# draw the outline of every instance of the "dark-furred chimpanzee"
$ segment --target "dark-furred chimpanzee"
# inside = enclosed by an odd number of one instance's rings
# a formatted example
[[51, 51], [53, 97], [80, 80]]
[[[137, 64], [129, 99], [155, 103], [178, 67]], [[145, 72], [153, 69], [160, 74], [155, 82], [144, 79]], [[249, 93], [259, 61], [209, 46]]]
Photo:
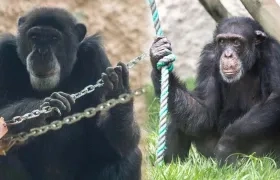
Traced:
[[[70, 114], [82, 111], [87, 108], [96, 106], [105, 100], [116, 98], [121, 94], [130, 92], [128, 72], [126, 66], [120, 62], [117, 67], [112, 68], [97, 35], [85, 37], [87, 31], [85, 25], [80, 23], [67, 11], [59, 8], [36, 8], [18, 19], [18, 36], [6, 35], [2, 36], [0, 43], [0, 115], [9, 120], [18, 115], [23, 115], [41, 106], [52, 105], [60, 110], [48, 115], [41, 115], [40, 117], [15, 126], [10, 126], [10, 133], [24, 131], [36, 126], [47, 124], [56, 119], [60, 119]], [[7, 155], [0, 157], [0, 180], [85, 180], [89, 179], [104, 180], [141, 180], [141, 166], [142, 156], [138, 146], [140, 132], [133, 116], [133, 100], [125, 104], [115, 106], [106, 113], [102, 113], [92, 118], [82, 120], [72, 125], [66, 126], [58, 131], [51, 131], [28, 142], [21, 146], [17, 146], [10, 150]], [[75, 101], [69, 94], [76, 93], [89, 84], [95, 84], [100, 77], [104, 80], [104, 86], [87, 95]]]
[[[169, 104], [171, 121], [168, 128], [167, 141], [167, 148], [165, 156], [165, 162], [169, 162], [174, 158], [180, 157], [183, 160], [187, 157], [191, 143], [194, 142], [199, 152], [208, 157], [217, 157], [222, 164], [226, 162], [234, 162], [234, 157], [226, 159], [229, 155], [236, 153], [242, 153], [249, 154], [254, 152], [258, 155], [264, 155], [273, 151], [279, 156], [280, 119], [280, 45], [276, 40], [265, 33], [263, 29], [258, 23], [251, 19], [246, 17], [232, 17], [224, 20], [218, 24], [214, 34], [213, 41], [206, 45], [203, 49], [199, 64], [196, 82], [196, 88], [191, 93], [173, 72], [170, 76], [170, 95], [168, 103]], [[156, 69], [156, 63], [163, 57], [170, 54], [172, 50], [170, 42], [164, 37], [160, 37], [155, 40], [150, 50], [151, 61], [153, 66], [152, 77], [157, 96], [160, 92], [160, 71]]]

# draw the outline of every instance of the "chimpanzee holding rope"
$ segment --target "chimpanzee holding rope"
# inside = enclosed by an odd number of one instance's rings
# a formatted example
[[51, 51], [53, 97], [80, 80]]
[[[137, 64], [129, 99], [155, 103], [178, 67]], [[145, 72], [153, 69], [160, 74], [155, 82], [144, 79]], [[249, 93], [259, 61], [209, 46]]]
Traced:
[[[199, 152], [208, 157], [216, 157], [222, 165], [227, 162], [232, 163], [236, 162], [237, 156], [229, 156], [234, 153], [241, 153], [250, 154], [254, 152], [258, 155], [265, 155], [272, 152], [276, 157], [280, 155], [280, 95], [280, 45], [275, 39], [267, 34], [259, 24], [250, 18], [240, 17], [235, 17], [226, 19], [219, 23], [214, 33], [213, 40], [203, 48], [200, 58], [196, 82], [196, 88], [191, 93], [173, 72], [169, 76], [170, 86], [168, 104], [170, 115], [170, 122], [167, 133], [167, 148], [165, 152], [164, 160], [169, 163], [175, 158], [180, 157], [183, 161], [188, 155], [190, 146], [193, 141]], [[152, 76], [155, 92], [159, 97], [160, 91], [160, 80], [161, 72], [157, 68], [158, 61], [166, 56], [172, 54], [171, 44], [167, 38], [163, 37], [157, 37], [150, 50], [151, 63], [153, 67]]]
[[[66, 10], [55, 8], [36, 8], [18, 19], [18, 35], [2, 35], [0, 43], [0, 115], [9, 120], [16, 116], [23, 115], [34, 110], [48, 106], [55, 107], [56, 111], [49, 114], [42, 114], [38, 117], [9, 127], [10, 134], [26, 131], [33, 127], [41, 126], [76, 112], [81, 112], [90, 107], [94, 107], [106, 100], [116, 98], [121, 94], [130, 92], [128, 69], [121, 62], [114, 69], [110, 64], [97, 35], [85, 37], [87, 31], [85, 25], [77, 22], [75, 18]], [[124, 104], [117, 105], [105, 113], [98, 114], [92, 118], [85, 119], [70, 126], [64, 127], [58, 131], [52, 131], [31, 140], [20, 146], [13, 147], [6, 156], [0, 156], [0, 180], [7, 180], [106, 180], [141, 180], [141, 167], [142, 155], [138, 146], [140, 135], [139, 128], [133, 117], [133, 100]], [[95, 84], [100, 77], [105, 84], [93, 92], [75, 100], [70, 94], [78, 92], [89, 84]]]

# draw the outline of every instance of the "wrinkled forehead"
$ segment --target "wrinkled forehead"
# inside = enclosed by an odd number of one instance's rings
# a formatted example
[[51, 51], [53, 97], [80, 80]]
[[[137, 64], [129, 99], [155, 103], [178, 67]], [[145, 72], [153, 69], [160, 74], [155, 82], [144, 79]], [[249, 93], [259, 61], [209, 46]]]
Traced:
[[248, 24], [241, 23], [235, 22], [231, 23], [228, 23], [220, 25], [217, 30], [217, 35], [220, 34], [234, 34], [238, 36], [241, 36], [246, 39], [249, 40], [255, 37], [254, 29]]

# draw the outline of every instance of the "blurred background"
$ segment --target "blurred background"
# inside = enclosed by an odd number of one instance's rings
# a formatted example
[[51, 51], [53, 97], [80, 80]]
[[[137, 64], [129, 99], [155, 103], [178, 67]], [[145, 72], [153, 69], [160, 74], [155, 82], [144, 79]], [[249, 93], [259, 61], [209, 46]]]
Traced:
[[[18, 17], [33, 7], [44, 6], [60, 7], [70, 10], [80, 21], [85, 23], [88, 29], [88, 35], [98, 32], [101, 32], [103, 36], [105, 49], [113, 65], [120, 61], [127, 62], [137, 56], [144, 52], [147, 53], [155, 36], [150, 10], [146, 0], [44, 0], [0, 0], [0, 32], [7, 32], [16, 33], [16, 26]], [[212, 38], [212, 34], [217, 22], [219, 22], [223, 17], [236, 16], [249, 16], [254, 18], [260, 22], [270, 34], [280, 39], [280, 25], [274, 20], [280, 17], [280, 0], [265, 0], [261, 1], [257, 0], [156, 0], [159, 10], [159, 15], [165, 35], [169, 38], [172, 43], [173, 50], [178, 58], [175, 64], [175, 72], [183, 79], [190, 78], [194, 78], [201, 49]], [[131, 83], [133, 88], [139, 87], [150, 82], [150, 63], [148, 58], [130, 71], [131, 79]], [[142, 125], [147, 118], [145, 98], [141, 96], [135, 100], [135, 108], [137, 121]], [[143, 128], [142, 136], [145, 137], [145, 128]]]

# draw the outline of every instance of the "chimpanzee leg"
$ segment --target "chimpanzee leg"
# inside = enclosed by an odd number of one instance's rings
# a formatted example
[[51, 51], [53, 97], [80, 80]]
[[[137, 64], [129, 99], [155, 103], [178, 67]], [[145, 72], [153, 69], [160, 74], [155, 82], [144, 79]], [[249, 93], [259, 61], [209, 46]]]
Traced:
[[195, 137], [194, 140], [195, 146], [198, 152], [202, 154], [203, 156], [208, 157], [214, 157], [214, 151], [220, 136], [216, 133], [213, 132], [208, 134], [203, 137]]
[[164, 159], [165, 163], [169, 163], [173, 160], [174, 161], [178, 160], [175, 158], [180, 158], [180, 160], [184, 161], [188, 156], [190, 147], [191, 145], [191, 141], [190, 137], [189, 137], [176, 127], [176, 123], [171, 121], [171, 123], [168, 128], [167, 133], [167, 141], [166, 139], [167, 145], [167, 150], [166, 148]]
[[[254, 153], [247, 150], [253, 149], [262, 149], [266, 151], [271, 151], [274, 149], [264, 148], [260, 147], [256, 148], [256, 145], [263, 146], [271, 147], [270, 144], [279, 137], [280, 121], [280, 97], [275, 96], [268, 99], [266, 102], [258, 104], [251, 108], [244, 116], [237, 120], [231, 125], [226, 128], [216, 147], [215, 153], [218, 160], [223, 164], [227, 160], [228, 163], [232, 163], [236, 160], [236, 156], [231, 156], [230, 155], [234, 153]], [[257, 152], [260, 154], [270, 153], [268, 152]], [[229, 156], [231, 157], [227, 158]]]

